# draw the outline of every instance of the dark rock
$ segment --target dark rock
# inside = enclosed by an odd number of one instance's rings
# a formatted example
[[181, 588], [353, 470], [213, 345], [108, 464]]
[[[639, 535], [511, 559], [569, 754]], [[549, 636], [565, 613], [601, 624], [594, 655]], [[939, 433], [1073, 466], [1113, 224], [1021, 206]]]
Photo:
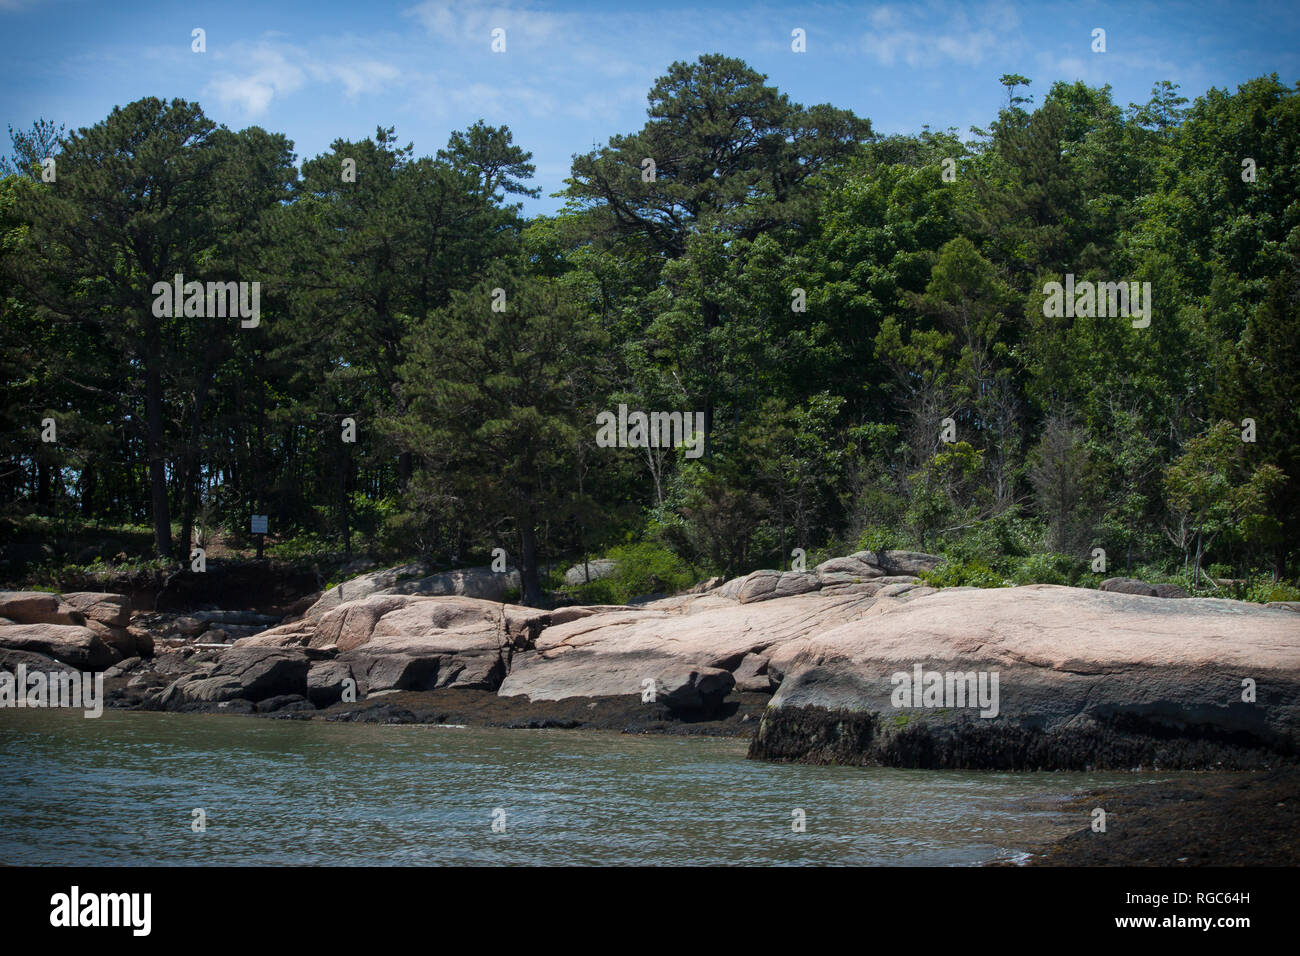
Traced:
[[751, 653], [746, 655], [733, 673], [736, 689], [741, 691], [758, 692], [770, 692], [773, 688], [773, 681], [768, 672], [768, 662], [766, 656]]
[[257, 702], [255, 710], [259, 713], [270, 713], [287, 710], [296, 711], [313, 711], [317, 708], [308, 700], [300, 695], [293, 694], [289, 695], [280, 695]]
[[144, 665], [144, 660], [137, 656], [128, 658], [114, 665], [105, 671], [105, 678], [109, 679], [123, 677], [137, 670]]
[[306, 695], [310, 660], [300, 652], [271, 648], [250, 647], [227, 650], [209, 674], [195, 673], [182, 675], [164, 693], [163, 704], [170, 709], [180, 709], [189, 703], [229, 701], [238, 698], [256, 702], [280, 695]]
[[310, 666], [307, 678], [307, 697], [318, 707], [326, 707], [341, 701], [346, 680], [356, 680], [347, 661], [335, 661], [316, 662]]
[[1151, 597], [1159, 596], [1156, 587], [1140, 580], [1122, 577], [1118, 577], [1104, 580], [1099, 586], [1099, 590], [1103, 591], [1130, 594]]

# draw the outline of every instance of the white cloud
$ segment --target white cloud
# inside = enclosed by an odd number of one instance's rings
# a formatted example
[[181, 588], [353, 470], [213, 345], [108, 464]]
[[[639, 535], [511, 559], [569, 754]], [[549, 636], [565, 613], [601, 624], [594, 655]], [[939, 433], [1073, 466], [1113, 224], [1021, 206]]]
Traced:
[[575, 13], [559, 14], [532, 9], [528, 2], [516, 3], [452, 2], [448, 0], [426, 0], [404, 13], [417, 19], [430, 35], [444, 42], [469, 45], [480, 44], [484, 50], [490, 49], [492, 29], [501, 28], [506, 30], [507, 51], [519, 44], [519, 49], [529, 49], [544, 45], [567, 34], [572, 35], [585, 19], [587, 15]]
[[996, 54], [1004, 53], [1016, 40], [1015, 31], [1019, 24], [1019, 16], [1007, 3], [994, 3], [967, 14], [965, 10], [931, 4], [928, 9], [911, 7], [904, 18], [895, 7], [883, 6], [875, 9], [869, 17], [871, 27], [861, 40], [861, 50], [886, 67], [901, 61], [911, 67], [936, 67], [944, 60], [974, 67]]
[[205, 92], [214, 95], [225, 105], [237, 107], [250, 117], [260, 116], [266, 112], [274, 99], [281, 99], [303, 88], [310, 81], [320, 84], [340, 86], [345, 99], [355, 101], [363, 95], [380, 93], [403, 80], [403, 74], [396, 64], [363, 55], [307, 50], [300, 47], [263, 39], [254, 44], [236, 45], [229, 53], [217, 53], [215, 57], [225, 70], [208, 83]]
[[324, 81], [331, 80], [342, 84], [346, 97], [354, 101], [363, 93], [379, 93], [399, 80], [402, 74], [395, 65], [374, 60], [361, 60], [359, 61], [309, 65], [308, 69], [314, 78]]
[[218, 56], [222, 59], [237, 61], [240, 69], [218, 76], [211, 81], [207, 88], [224, 104], [237, 106], [250, 116], [258, 116], [265, 113], [274, 97], [287, 95], [301, 88], [306, 80], [304, 70], [290, 59], [301, 59], [303, 53], [292, 48], [278, 49], [263, 43], [251, 49]]

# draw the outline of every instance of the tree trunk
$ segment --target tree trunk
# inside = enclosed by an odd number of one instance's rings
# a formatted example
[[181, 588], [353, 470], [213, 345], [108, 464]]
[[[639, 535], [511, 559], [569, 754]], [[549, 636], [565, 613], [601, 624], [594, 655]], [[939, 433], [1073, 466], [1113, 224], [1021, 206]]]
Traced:
[[218, 357], [217, 349], [209, 347], [205, 352], [201, 374], [197, 384], [192, 418], [184, 455], [181, 487], [183, 514], [182, 542], [185, 549], [193, 546], [193, 526], [197, 503], [199, 460], [199, 447], [202, 430], [202, 417]]
[[151, 322], [146, 325], [145, 339], [146, 385], [146, 440], [151, 492], [151, 506], [155, 535], [155, 549], [157, 556], [166, 558], [172, 555], [172, 544], [163, 442], [164, 428], [161, 372], [160, 368], [161, 356], [160, 332], [157, 322]]
[[525, 519], [520, 526], [521, 549], [520, 572], [523, 605], [534, 607], [540, 607], [542, 602], [542, 593], [537, 562], [537, 552], [536, 533], [531, 519]]
[[349, 460], [345, 452], [340, 452], [338, 472], [339, 500], [345, 560], [349, 562], [352, 561], [349, 498], [347, 490], [347, 477]]
[[51, 468], [45, 461], [37, 461], [37, 468], [36, 497], [37, 513], [48, 516], [51, 512]]
[[82, 518], [88, 520], [94, 516], [94, 500], [97, 492], [98, 480], [97, 471], [93, 465], [88, 464], [82, 469], [80, 484], [80, 509]]
[[712, 435], [715, 409], [713, 394], [713, 363], [711, 349], [708, 343], [709, 332], [718, 325], [721, 310], [717, 303], [706, 300], [703, 305], [705, 340], [703, 355], [705, 370], [706, 392], [704, 399], [704, 434], [702, 450], [704, 459], [711, 457], [712, 447]]

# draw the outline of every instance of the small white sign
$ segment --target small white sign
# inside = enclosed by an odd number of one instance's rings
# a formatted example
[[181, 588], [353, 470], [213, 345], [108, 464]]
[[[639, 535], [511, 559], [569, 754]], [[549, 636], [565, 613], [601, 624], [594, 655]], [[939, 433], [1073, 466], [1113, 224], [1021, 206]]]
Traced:
[[268, 517], [265, 515], [251, 515], [251, 533], [258, 534], [263, 534], [268, 533]]

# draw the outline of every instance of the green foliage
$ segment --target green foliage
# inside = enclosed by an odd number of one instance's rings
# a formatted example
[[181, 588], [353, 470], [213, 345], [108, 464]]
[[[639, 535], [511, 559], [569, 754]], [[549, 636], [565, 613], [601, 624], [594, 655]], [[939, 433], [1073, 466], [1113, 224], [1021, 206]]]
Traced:
[[1055, 553], [1041, 553], [1007, 560], [1007, 579], [1014, 585], [1037, 584], [1052, 584], [1072, 586], [1078, 586], [1088, 564], [1080, 559], [1070, 555]]
[[614, 575], [581, 585], [573, 592], [582, 603], [623, 604], [635, 597], [657, 593], [674, 593], [689, 588], [698, 581], [698, 571], [669, 550], [650, 543], [638, 543], [611, 548], [605, 556], [619, 563]]
[[1251, 582], [1246, 588], [1243, 596], [1244, 600], [1261, 603], [1276, 602], [1295, 602], [1300, 601], [1300, 587], [1284, 582], [1275, 582], [1262, 577]]
[[923, 582], [933, 587], [941, 588], [946, 587], [969, 586], [984, 588], [993, 588], [1005, 586], [1005, 580], [984, 562], [974, 559], [965, 561], [946, 561], [931, 571], [923, 571], [919, 576]]
[[[1300, 94], [1271, 75], [1192, 97], [1161, 81], [1146, 104], [1116, 105], [1109, 88], [1061, 81], [1033, 96], [1030, 77], [1004, 73], [1005, 105], [984, 129], [880, 136], [848, 109], [796, 103], [741, 60], [715, 54], [672, 64], [652, 85], [645, 122], [574, 158], [562, 212], [525, 221], [513, 197], [534, 195], [532, 158], [507, 129], [477, 121], [425, 156], [384, 126], [365, 139], [339, 139], [296, 169], [291, 143], [273, 131], [224, 129], [187, 101], [143, 98], [72, 134], [46, 120], [14, 135], [12, 174], [0, 179], [0, 522], [0, 576], [182, 553], [198, 534], [221, 528], [232, 547], [248, 546], [248, 514], [270, 514], [277, 557], [348, 561], [354, 549], [385, 559], [414, 554], [441, 566], [463, 565], [503, 546], [523, 574], [523, 600], [541, 601], [543, 567], [629, 547], [627, 570], [589, 593], [608, 601], [788, 563], [798, 547], [810, 561], [862, 548], [938, 551], [948, 558], [936, 582], [1097, 584], [1086, 555], [1104, 547], [1112, 573], [1179, 582], [1198, 593], [1219, 593], [1209, 577], [1244, 580], [1243, 594], [1285, 593], [1300, 566], [1300, 166]], [[262, 282], [261, 326], [217, 318], [153, 315], [151, 286], [180, 272], [192, 279]], [[707, 441], [700, 458], [679, 449], [597, 447], [595, 416], [619, 406], [702, 415]], [[1155, 307], [1145, 328], [1120, 315], [1044, 315], [1044, 285], [1082, 281], [1150, 283]], [[58, 189], [35, 179], [35, 159], [58, 152]], [[82, 534], [94, 525], [143, 527], [143, 534]], [[36, 442], [33, 425], [50, 417], [59, 441]], [[1239, 440], [1244, 418], [1257, 422], [1256, 442]], [[1242, 157], [1256, 160], [1257, 181], [1242, 179]]]

